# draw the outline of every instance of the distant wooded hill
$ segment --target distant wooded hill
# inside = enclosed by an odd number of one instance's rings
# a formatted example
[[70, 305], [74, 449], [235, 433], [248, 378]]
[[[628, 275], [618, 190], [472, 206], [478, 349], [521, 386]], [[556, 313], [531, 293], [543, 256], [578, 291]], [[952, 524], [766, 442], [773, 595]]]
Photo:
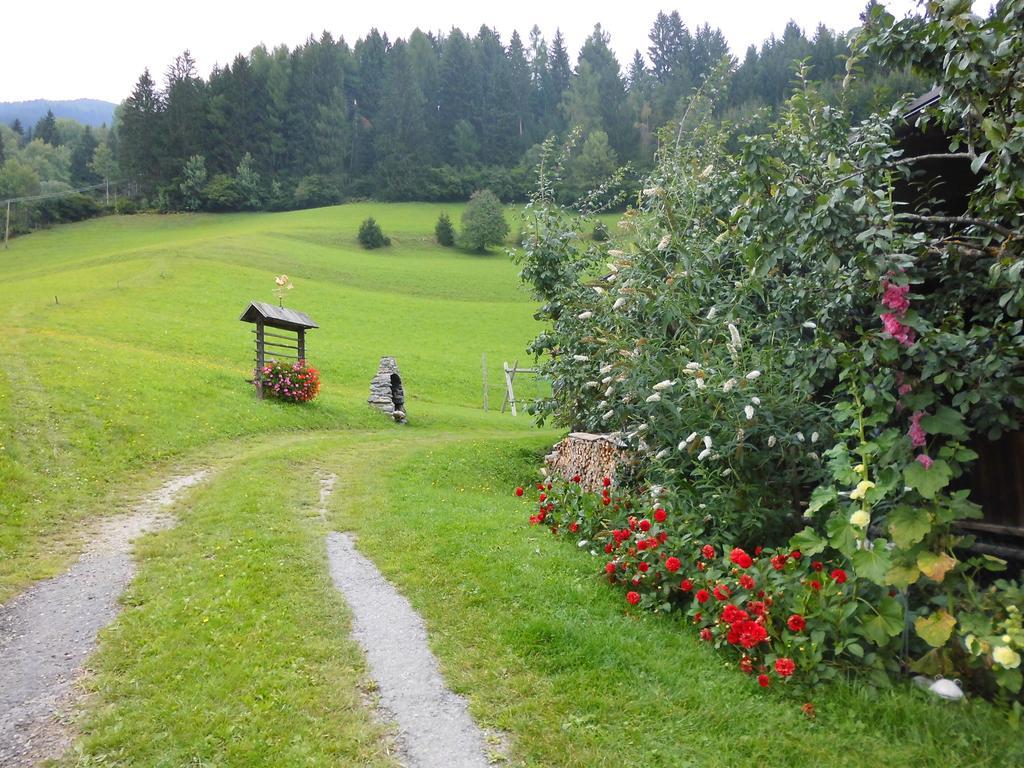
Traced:
[[83, 124], [98, 127], [104, 124], [111, 125], [116, 104], [94, 99], [80, 99], [56, 101], [37, 99], [37, 100], [14, 102], [0, 102], [0, 123], [10, 124], [17, 118], [22, 125], [29, 126], [33, 125], [47, 114], [48, 110], [52, 111], [56, 118], [69, 118]]

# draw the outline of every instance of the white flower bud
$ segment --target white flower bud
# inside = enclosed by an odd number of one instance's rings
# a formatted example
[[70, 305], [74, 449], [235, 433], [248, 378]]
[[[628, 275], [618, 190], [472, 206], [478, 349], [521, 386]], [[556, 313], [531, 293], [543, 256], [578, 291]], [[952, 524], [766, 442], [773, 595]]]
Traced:
[[658, 402], [662, 399], [659, 393], [654, 393], [646, 398], [645, 402], [649, 403]]
[[728, 328], [733, 346], [738, 350], [742, 347], [741, 343], [741, 339], [737, 327], [733, 324], [729, 322]]
[[767, 444], [769, 448], [771, 448], [775, 446], [777, 442], [776, 436], [775, 435], [771, 435], [768, 439]]
[[817, 327], [815, 323], [811, 321], [805, 321], [802, 325], [802, 327], [809, 329], [816, 329], [816, 326]]
[[747, 420], [752, 420], [755, 414], [754, 408], [750, 405], [746, 405], [744, 408], [744, 413]]
[[727, 393], [731, 391], [739, 383], [735, 378], [731, 378], [724, 383], [722, 388], [723, 392]]
[[585, 311], [578, 314], [577, 318], [581, 320], [590, 320], [593, 316], [593, 311]]
[[601, 381], [601, 383], [606, 385], [610, 383], [612, 381], [612, 377], [610, 376], [605, 376]]
[[751, 398], [751, 402], [756, 406], [760, 406], [761, 402], [760, 398], [755, 396]]
[[699, 377], [695, 380], [698, 390], [702, 390], [706, 389], [706, 383], [702, 377]]
[[577, 355], [573, 355], [573, 360], [577, 362], [589, 362], [590, 358], [588, 356], [576, 354]]
[[612, 364], [606, 364], [600, 368], [599, 372], [602, 374], [606, 374], [610, 373], [613, 368]]
[[758, 370], [753, 370], [746, 374], [746, 379], [752, 381], [760, 377], [762, 373]]
[[709, 456], [712, 452], [710, 448], [706, 448], [700, 452], [697, 457], [697, 461], [702, 461]]
[[703, 443], [707, 449], [711, 449], [713, 445], [713, 441], [710, 435], [705, 435], [703, 438]]
[[620, 297], [614, 302], [613, 306], [613, 310], [619, 309], [626, 304], [626, 297]]
[[655, 391], [662, 391], [666, 390], [670, 388], [674, 385], [674, 380], [664, 380], [652, 386]]
[[610, 419], [614, 416], [614, 412], [613, 410], [609, 410], [603, 414], [602, 417], [602, 421], [606, 421]]
[[798, 441], [802, 443], [806, 440], [803, 433], [801, 432], [797, 432], [796, 435]]
[[816, 443], [819, 439], [819, 433], [815, 431], [816, 432], [813, 432], [810, 439], [812, 444]]
[[700, 363], [691, 361], [686, 364], [686, 369], [692, 371], [699, 370], [701, 367]]
[[669, 455], [670, 451], [667, 449], [663, 449], [656, 454], [655, 458], [660, 460], [665, 458]]
[[667, 250], [671, 242], [671, 234], [665, 234], [661, 239], [658, 244], [657, 249], [661, 251]]
[[713, 320], [717, 313], [716, 307], [712, 306], [706, 316], [706, 320]]

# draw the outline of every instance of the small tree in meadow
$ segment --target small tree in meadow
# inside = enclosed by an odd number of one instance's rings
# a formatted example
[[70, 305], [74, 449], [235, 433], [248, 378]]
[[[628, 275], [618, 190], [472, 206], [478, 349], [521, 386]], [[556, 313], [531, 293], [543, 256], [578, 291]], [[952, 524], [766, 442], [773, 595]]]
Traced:
[[358, 239], [363, 248], [372, 249], [390, 245], [390, 239], [384, 235], [380, 227], [372, 216], [363, 221], [358, 232]]
[[450, 247], [454, 245], [456, 233], [449, 217], [446, 213], [442, 213], [439, 218], [435, 227], [435, 237], [439, 245], [446, 247]]
[[488, 246], [502, 244], [510, 231], [500, 200], [489, 189], [474, 191], [462, 215], [462, 226], [459, 240], [462, 247], [472, 251], [485, 252]]

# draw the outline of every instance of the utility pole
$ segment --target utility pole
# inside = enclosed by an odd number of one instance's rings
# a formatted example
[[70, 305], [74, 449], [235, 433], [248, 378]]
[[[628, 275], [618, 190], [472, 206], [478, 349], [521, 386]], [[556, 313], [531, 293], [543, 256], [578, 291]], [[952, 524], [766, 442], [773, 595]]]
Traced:
[[8, 248], [9, 232], [10, 225], [11, 205], [11, 201], [9, 200], [7, 201], [6, 212], [5, 234], [4, 239], [4, 249], [7, 250]]

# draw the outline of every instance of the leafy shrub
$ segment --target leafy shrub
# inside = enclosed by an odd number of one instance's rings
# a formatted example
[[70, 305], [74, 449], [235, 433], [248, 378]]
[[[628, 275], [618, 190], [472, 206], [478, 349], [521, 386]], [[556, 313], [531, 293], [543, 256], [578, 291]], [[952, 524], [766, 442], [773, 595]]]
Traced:
[[[1024, 95], [1015, 90], [1009, 108], [997, 101], [1024, 51], [1024, 39], [1010, 31], [1024, 11], [1024, 0], [1008, 0], [986, 21], [971, 15], [965, 3], [928, 3], [925, 17], [897, 21], [878, 6], [872, 10], [855, 52], [919, 69], [942, 86], [942, 95], [920, 120], [946, 130], [980, 177], [964, 215], [942, 216], [944, 200], [930, 197], [922, 214], [898, 204], [898, 188], [913, 174], [914, 158], [903, 158], [893, 118], [875, 115], [859, 123], [824, 103], [800, 71], [800, 86], [773, 123], [734, 134], [713, 119], [719, 74], [691, 101], [685, 121], [665, 141], [637, 208], [626, 213], [622, 249], [611, 249], [568, 233], [585, 232], [585, 219], [554, 204], [558, 179], [544, 175], [524, 218], [523, 278], [531, 285], [547, 327], [531, 346], [554, 390], [536, 414], [577, 430], [618, 433], [635, 454], [637, 485], [656, 487], [691, 539], [719, 549], [766, 547], [834, 561], [849, 573], [892, 637], [897, 631], [897, 610], [913, 627], [910, 657], [897, 659], [919, 670], [979, 674], [1003, 692], [1019, 697], [1021, 687], [1019, 613], [1010, 610], [1020, 586], [1005, 579], [982, 591], [977, 571], [1006, 568], [997, 558], [964, 558], [971, 539], [958, 533], [956, 522], [982, 514], [969, 497], [964, 476], [978, 457], [967, 442], [1019, 429], [1024, 415], [1024, 213], [1024, 167], [1019, 139]], [[873, 640], [884, 668], [898, 661], [878, 633]]]
[[321, 207], [335, 204], [340, 200], [341, 196], [339, 191], [335, 184], [325, 177], [320, 175], [310, 175], [302, 178], [296, 187], [293, 196], [296, 207], [303, 208]]
[[216, 174], [210, 179], [204, 190], [207, 210], [224, 212], [241, 210], [243, 198], [235, 178], [227, 174]]
[[442, 213], [439, 218], [435, 227], [435, 238], [439, 245], [446, 247], [450, 247], [454, 245], [455, 241], [455, 231], [450, 219], [446, 213]]
[[606, 242], [610, 237], [609, 232], [606, 226], [603, 222], [599, 221], [594, 224], [592, 231], [591, 239], [596, 242]]
[[357, 236], [360, 243], [364, 248], [373, 249], [392, 244], [390, 239], [384, 235], [380, 227], [373, 217], [369, 217], [361, 223]]
[[500, 201], [491, 191], [484, 189], [473, 193], [463, 213], [459, 238], [460, 245], [468, 250], [483, 252], [491, 245], [497, 245], [503, 243], [510, 230], [504, 215], [504, 210]]
[[264, 396], [289, 402], [308, 402], [316, 397], [320, 389], [320, 376], [318, 370], [303, 360], [290, 363], [271, 360], [254, 376], [261, 381]]

